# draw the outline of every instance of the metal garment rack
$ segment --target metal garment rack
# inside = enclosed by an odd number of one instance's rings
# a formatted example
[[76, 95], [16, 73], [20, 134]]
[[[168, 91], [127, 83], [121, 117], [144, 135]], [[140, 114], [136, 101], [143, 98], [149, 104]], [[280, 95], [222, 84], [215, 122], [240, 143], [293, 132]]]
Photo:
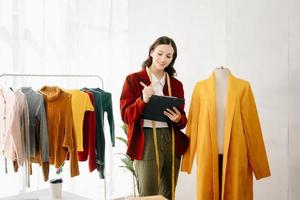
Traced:
[[[0, 79], [4, 77], [55, 77], [72, 78], [96, 78], [100, 81], [101, 85], [101, 89], [104, 89], [104, 82], [100, 75], [95, 74], [97, 75], [85, 74], [86, 75], [73, 74], [30, 74], [12, 73], [2, 73], [4, 74], [0, 74]], [[107, 191], [106, 180], [106, 170], [104, 169], [105, 178], [104, 179], [104, 196], [105, 200], [107, 199], [107, 194], [106, 189]]]
[[4, 73], [0, 75], [0, 79], [2, 77], [60, 77], [77, 78], [95, 78], [99, 79], [99, 80], [101, 84], [101, 88], [104, 89], [104, 83], [102, 78], [98, 75], [91, 75], [89, 74], [85, 75], [67, 74], [28, 74], [10, 73]]

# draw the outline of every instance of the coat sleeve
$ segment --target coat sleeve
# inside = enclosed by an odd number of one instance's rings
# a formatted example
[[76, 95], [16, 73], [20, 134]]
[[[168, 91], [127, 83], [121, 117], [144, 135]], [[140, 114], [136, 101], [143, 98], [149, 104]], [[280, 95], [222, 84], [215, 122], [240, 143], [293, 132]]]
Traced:
[[192, 168], [195, 154], [197, 148], [197, 144], [198, 126], [199, 122], [198, 120], [200, 112], [200, 97], [197, 85], [194, 89], [189, 110], [187, 126], [186, 133], [187, 135], [190, 139], [190, 144], [187, 150], [183, 156], [181, 171], [184, 171], [188, 173], [191, 173]]
[[[181, 114], [181, 118], [179, 122], [178, 123], [174, 123], [174, 124], [177, 128], [181, 129], [185, 128], [187, 123], [187, 119], [185, 111], [184, 112], [185, 103], [184, 103], [179, 107]], [[180, 98], [185, 99], [184, 96], [184, 91], [183, 86], [184, 85], [180, 84], [180, 88], [179, 90], [180, 92], [178, 96]]]
[[254, 172], [256, 179], [259, 179], [270, 176], [270, 171], [266, 152], [265, 148], [261, 129], [257, 110], [253, 94], [249, 83], [247, 85], [242, 97], [241, 108], [243, 124], [245, 137], [246, 138], [247, 148], [249, 160], [251, 167]]
[[144, 108], [146, 104], [143, 102], [142, 97], [137, 94], [137, 89], [135, 88], [139, 86], [134, 85], [133, 80], [128, 77], [127, 77], [123, 86], [123, 87], [120, 99], [120, 106], [121, 116], [124, 123], [129, 124], [135, 123], [140, 117]]

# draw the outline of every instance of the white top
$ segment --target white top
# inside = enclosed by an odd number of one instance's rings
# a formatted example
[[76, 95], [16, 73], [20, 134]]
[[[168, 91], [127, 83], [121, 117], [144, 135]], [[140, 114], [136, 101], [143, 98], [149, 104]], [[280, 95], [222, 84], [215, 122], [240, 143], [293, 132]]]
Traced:
[[[164, 75], [160, 80], [152, 73], [151, 72], [152, 76], [152, 85], [155, 96], [156, 95], [164, 96], [163, 91], [163, 90], [165, 83], [166, 77], [164, 73]], [[168, 124], [166, 122], [156, 121], [156, 127], [159, 128], [168, 127]], [[152, 120], [150, 120], [144, 119], [143, 127], [151, 127], [152, 129]], [[147, 71], [149, 70], [147, 66]]]
[[216, 105], [217, 125], [218, 146], [218, 152], [219, 154], [223, 154], [224, 134], [225, 134], [226, 108], [227, 96], [228, 80], [228, 76], [230, 72], [228, 68], [217, 68], [214, 70], [216, 85]]

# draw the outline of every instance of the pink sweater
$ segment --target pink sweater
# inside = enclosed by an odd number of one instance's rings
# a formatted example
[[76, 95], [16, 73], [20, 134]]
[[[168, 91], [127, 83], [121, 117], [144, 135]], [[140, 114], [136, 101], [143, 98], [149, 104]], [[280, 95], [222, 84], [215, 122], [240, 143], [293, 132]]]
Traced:
[[0, 148], [1, 152], [5, 157], [10, 159], [13, 161], [17, 160], [19, 165], [22, 165], [26, 159], [26, 155], [23, 149], [21, 134], [19, 106], [15, 94], [11, 90], [7, 90], [3, 88], [0, 88], [0, 107], [2, 114], [0, 121]]

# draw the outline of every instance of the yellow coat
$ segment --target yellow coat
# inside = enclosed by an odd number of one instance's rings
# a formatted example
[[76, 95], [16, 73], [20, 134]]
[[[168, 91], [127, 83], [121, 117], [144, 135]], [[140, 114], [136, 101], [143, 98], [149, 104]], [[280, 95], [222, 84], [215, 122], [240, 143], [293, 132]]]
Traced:
[[[230, 74], [228, 78], [228, 84], [225, 128], [223, 156], [222, 187], [222, 200], [253, 200], [253, 171], [257, 180], [271, 175], [269, 167], [257, 111], [250, 84], [246, 81], [236, 78]], [[219, 200], [218, 165], [218, 150], [217, 133], [216, 110], [215, 74], [213, 73], [208, 79], [198, 82], [195, 87], [193, 93], [189, 113], [186, 133], [190, 138], [190, 146], [184, 155], [181, 170], [190, 173], [192, 168], [194, 157], [196, 152], [197, 168], [197, 200]]]

